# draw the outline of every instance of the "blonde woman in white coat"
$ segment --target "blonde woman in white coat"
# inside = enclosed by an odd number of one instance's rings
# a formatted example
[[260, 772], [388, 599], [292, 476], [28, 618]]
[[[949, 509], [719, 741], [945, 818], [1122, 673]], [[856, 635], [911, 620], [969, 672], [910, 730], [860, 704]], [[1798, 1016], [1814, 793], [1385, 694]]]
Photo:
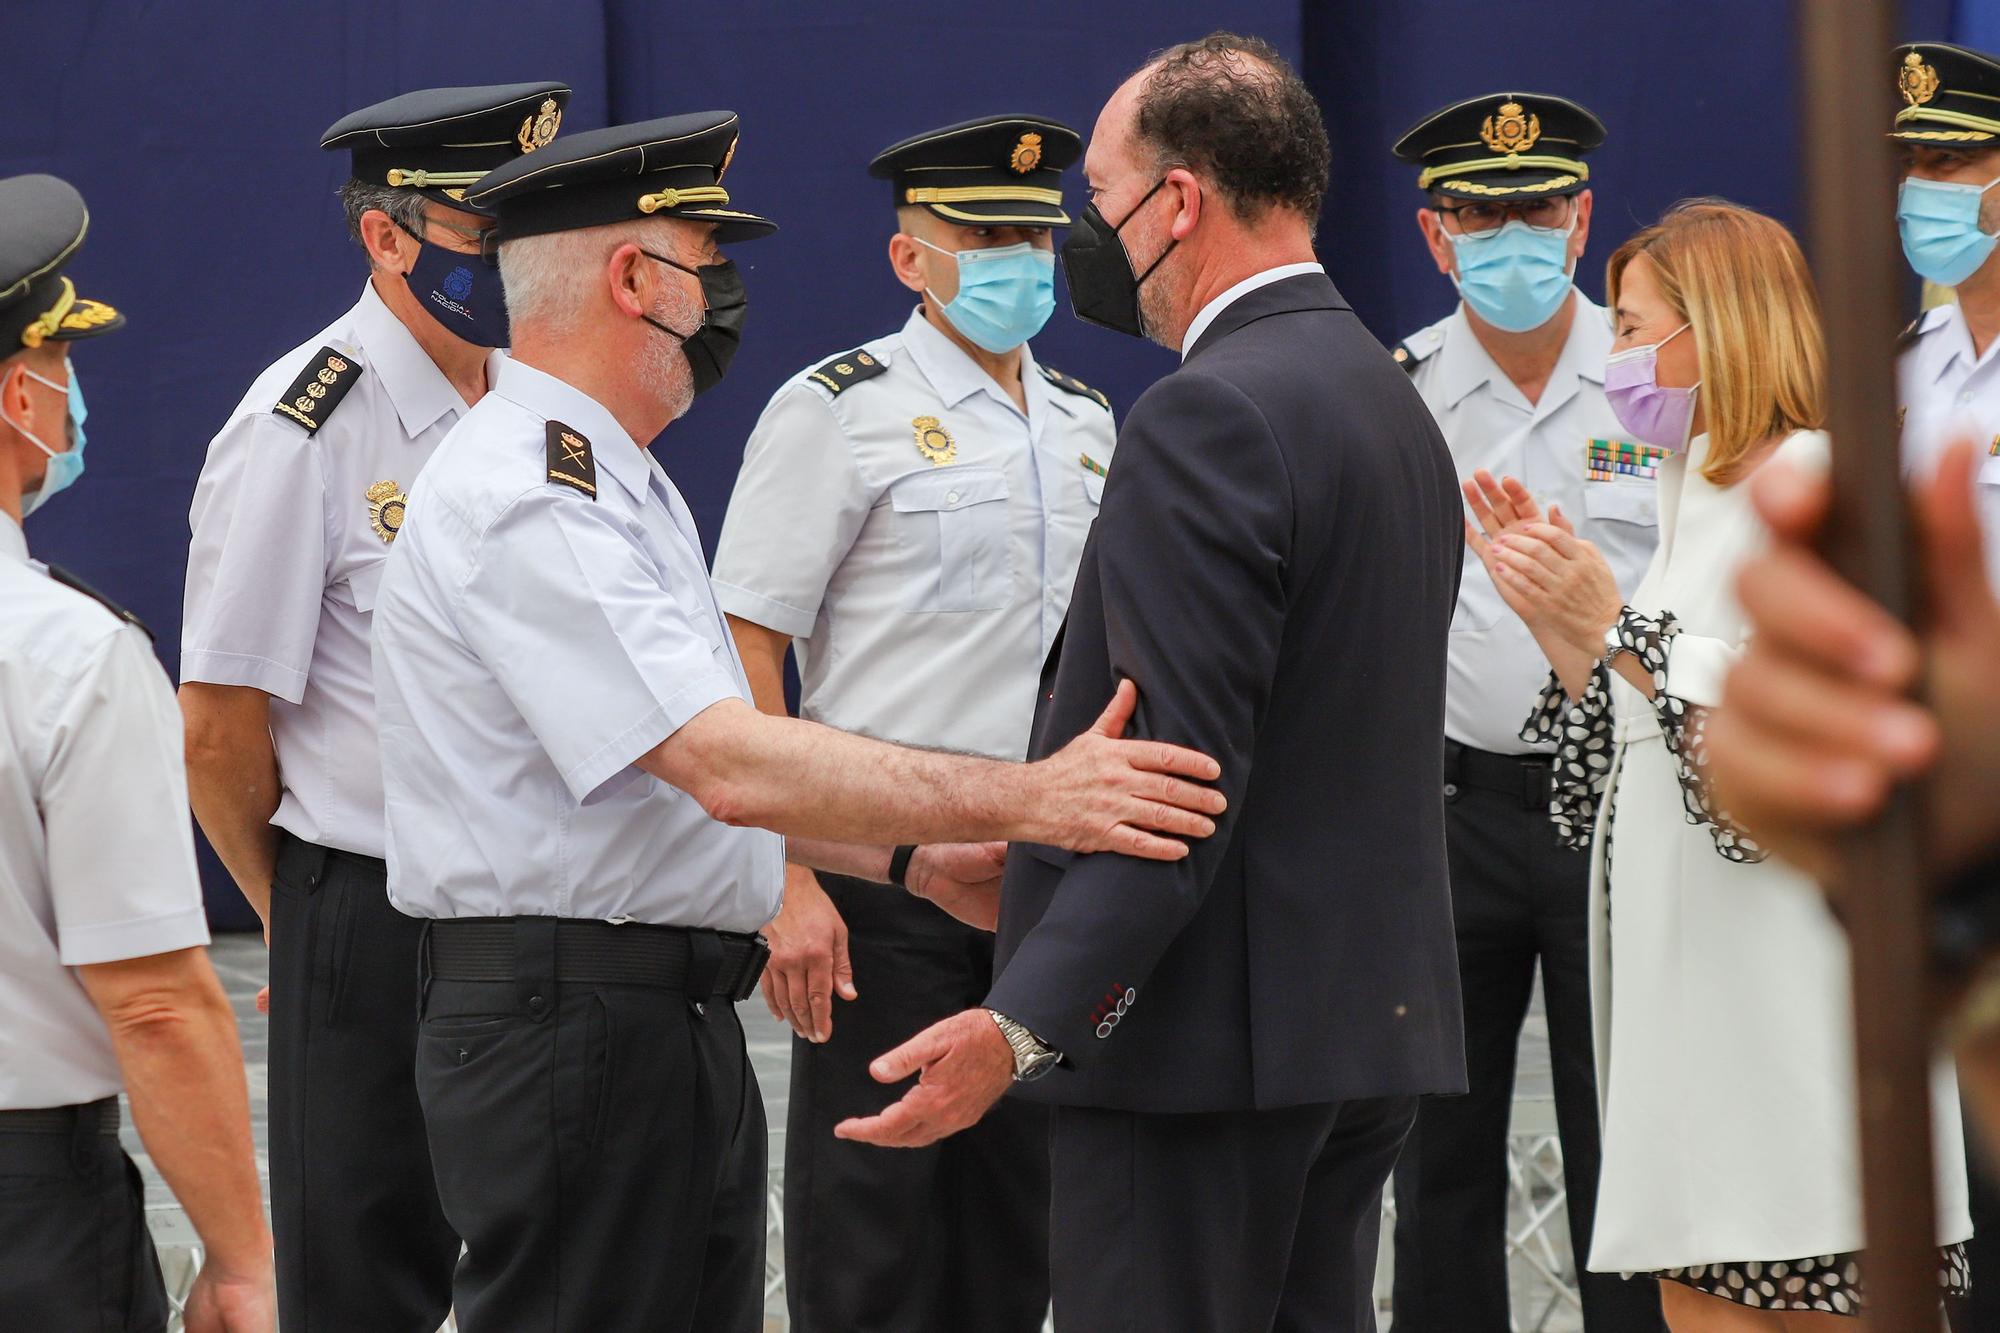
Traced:
[[[1823, 354], [1816, 299], [1797, 244], [1779, 223], [1731, 204], [1695, 200], [1633, 237], [1610, 260], [1607, 287], [1616, 328], [1605, 391], [1635, 447], [1614, 456], [1635, 472], [1657, 467], [1661, 540], [1651, 570], [1627, 605], [1602, 557], [1555, 512], [1543, 516], [1520, 483], [1479, 476], [1468, 487], [1468, 542], [1552, 661], [1552, 682], [1523, 737], [1560, 737], [1553, 816], [1568, 836], [1593, 847], [1591, 980], [1604, 1140], [1591, 1269], [1657, 1274], [1674, 1333], [1803, 1333], [1850, 1328], [1864, 1301], [1847, 942], [1809, 878], [1764, 854], [1707, 799], [1702, 727], [1747, 631], [1733, 594], [1735, 572], [1765, 541], [1744, 481], [1772, 458], [1822, 459]], [[1957, 1094], [1948, 1064], [1939, 1062], [1935, 1083], [1940, 1287], [1948, 1294], [1966, 1287], [1963, 1242], [1969, 1235]]]

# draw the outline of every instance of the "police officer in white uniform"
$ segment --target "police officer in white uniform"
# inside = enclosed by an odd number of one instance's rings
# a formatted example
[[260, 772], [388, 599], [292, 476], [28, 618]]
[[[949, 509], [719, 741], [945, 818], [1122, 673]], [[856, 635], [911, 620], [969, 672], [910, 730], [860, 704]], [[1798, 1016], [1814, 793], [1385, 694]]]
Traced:
[[[1506, 1160], [1517, 1045], [1539, 962], [1545, 996], [1574, 1253], [1588, 1253], [1599, 1158], [1585, 915], [1589, 860], [1558, 845], [1548, 819], [1549, 758], [1519, 737], [1547, 674], [1546, 659], [1475, 560], [1464, 569], [1449, 645], [1444, 792], [1470, 1091], [1465, 1097], [1426, 1099], [1396, 1168], [1395, 1321], [1399, 1333], [1446, 1333], [1507, 1326], [1509, 1306], [1504, 1238], [1508, 1222]], [[1602, 387], [1612, 335], [1607, 313], [1574, 286], [1574, 271], [1587, 245], [1593, 201], [1585, 157], [1605, 136], [1591, 112], [1561, 97], [1503, 91], [1462, 101], [1427, 116], [1396, 142], [1395, 156], [1420, 168], [1418, 184], [1428, 197], [1416, 217], [1435, 264], [1461, 294], [1457, 310], [1393, 349], [1437, 419], [1462, 479], [1481, 471], [1517, 478], [1603, 550], [1624, 589], [1635, 588], [1653, 552], [1657, 530], [1654, 471], [1662, 455], [1625, 439]], [[1582, 1273], [1585, 1325], [1592, 1332], [1663, 1329], [1653, 1283]]]
[[[1904, 467], [1927, 475], [1949, 443], [1970, 437], [1985, 457], [1975, 483], [1990, 578], [2000, 578], [2000, 56], [1943, 43], [1925, 42], [1898, 47], [1893, 53], [1894, 76], [1902, 101], [1890, 131], [1903, 166], [1898, 201], [1899, 230], [1907, 261], [1923, 279], [1955, 298], [1928, 310], [1904, 332], [1897, 364]], [[1989, 1165], [1975, 1161], [1968, 1175], [1974, 1235], [1967, 1252], [1973, 1271], [1991, 1275], [2000, 1264], [2000, 1201]], [[2000, 1284], [1982, 1280], [1971, 1287], [1969, 1328], [2000, 1328]]]
[[387, 804], [390, 895], [401, 910], [430, 919], [417, 1076], [441, 1198], [467, 1244], [454, 1291], [460, 1329], [746, 1330], [762, 1327], [765, 1121], [732, 1002], [754, 993], [767, 951], [756, 931], [779, 910], [785, 858], [910, 887], [990, 926], [998, 914], [995, 848], [893, 845], [998, 837], [1173, 857], [1185, 851], [1172, 837], [1210, 834], [1219, 793], [1169, 775], [1213, 776], [1212, 761], [1169, 746], [1112, 741], [1133, 701], [1127, 685], [1097, 729], [1035, 767], [902, 748], [758, 711], [706, 576], [698, 533], [673, 482], [642, 447], [721, 379], [739, 342], [747, 303], [741, 278], [717, 247], [766, 235], [773, 224], [733, 206], [723, 178], [737, 142], [736, 116], [713, 111], [578, 134], [492, 173], [467, 198], [498, 210], [498, 259], [512, 313], [513, 354], [428, 466], [382, 580], [373, 645]]
[[367, 252], [371, 271], [356, 305], [261, 373], [211, 444], [194, 497], [181, 662], [191, 793], [203, 829], [265, 924], [272, 949], [270, 1081], [271, 1193], [286, 1328], [431, 1333], [445, 1320], [459, 1241], [439, 1210], [413, 1081], [418, 929], [385, 899], [383, 803], [368, 642], [382, 568], [419, 471], [448, 430], [487, 389], [508, 335], [498, 276], [476, 254], [487, 218], [463, 201], [464, 188], [502, 162], [543, 147], [555, 134], [570, 91], [559, 82], [420, 90], [353, 112], [326, 131], [321, 147], [352, 154], [342, 199], [351, 233]]
[[75, 189], [48, 175], [0, 180], [0, 666], [0, 1050], [0, 1329], [164, 1331], [169, 1309], [146, 1219], [138, 1172], [119, 1145], [119, 1091], [129, 1091], [137, 1131], [199, 1233], [207, 1260], [188, 1298], [184, 1326], [192, 1333], [271, 1329], [275, 1307], [269, 1248], [251, 1143], [248, 1103], [233, 1015], [203, 948], [209, 939], [186, 814], [180, 728], [170, 686], [141, 624], [69, 576], [30, 561], [21, 523], [84, 471], [84, 392], [69, 354], [76, 340], [120, 328], [124, 318], [110, 305], [80, 297], [63, 271], [83, 242], [88, 214]]
[[2000, 57], [1938, 42], [1899, 47], [1894, 54], [1897, 85], [1905, 103], [1895, 118], [1890, 137], [1897, 141], [1904, 174], [1898, 202], [1899, 228], [1907, 261], [1927, 282], [1951, 291], [1955, 299], [1927, 311], [1906, 333], [1898, 367], [1906, 466], [1926, 473], [1950, 441], [1969, 435], [1987, 457], [1978, 477], [1978, 505], [1986, 534], [1989, 572], [2000, 578]]
[[[1114, 419], [1104, 396], [1036, 360], [1028, 342], [1054, 310], [1053, 228], [1071, 222], [1061, 205], [1061, 174], [1082, 152], [1076, 132], [1049, 119], [1010, 114], [956, 124], [909, 138], [879, 153], [869, 171], [891, 182], [898, 227], [887, 249], [896, 278], [922, 298], [902, 328], [799, 373], [774, 395], [750, 439], [716, 553], [715, 584], [759, 708], [784, 715], [783, 658], [795, 644], [802, 682], [800, 716], [881, 739], [1016, 760], [1024, 756], [1040, 668], [1061, 625], [1115, 442]], [[977, 1004], [991, 986], [993, 939], [923, 903], [858, 880], [791, 867], [782, 912], [766, 929], [773, 955], [762, 984], [768, 1005], [795, 1028], [786, 1150], [786, 1277], [792, 1326], [800, 1330], [1038, 1330], [1047, 1311], [1047, 1110], [1010, 1100], [970, 1131], [928, 1148], [892, 1154], [825, 1134], [825, 1126], [878, 1110], [883, 1096], [867, 1064], [934, 1022]]]

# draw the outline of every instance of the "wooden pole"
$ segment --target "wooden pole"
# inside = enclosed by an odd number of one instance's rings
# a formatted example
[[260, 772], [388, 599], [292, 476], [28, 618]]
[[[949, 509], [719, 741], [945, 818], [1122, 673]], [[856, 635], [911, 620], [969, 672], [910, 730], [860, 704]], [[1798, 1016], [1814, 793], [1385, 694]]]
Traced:
[[[1890, 58], [1896, 23], [1895, 0], [1795, 0], [1800, 39], [1811, 253], [1824, 307], [1829, 359], [1828, 428], [1832, 436], [1834, 502], [1825, 553], [1850, 581], [1907, 622], [1914, 608], [1914, 563], [1900, 473], [1893, 354], [1904, 284], [1893, 215], [1896, 174], [1891, 143], [1884, 137], [1898, 103]], [[1932, 1009], [1924, 930], [1928, 900], [1918, 817], [1920, 792], [1902, 791], [1875, 826], [1855, 840], [1833, 892], [1849, 929], [1852, 956], [1869, 1326], [1880, 1333], [1924, 1333], [1939, 1326], [1929, 1081]]]

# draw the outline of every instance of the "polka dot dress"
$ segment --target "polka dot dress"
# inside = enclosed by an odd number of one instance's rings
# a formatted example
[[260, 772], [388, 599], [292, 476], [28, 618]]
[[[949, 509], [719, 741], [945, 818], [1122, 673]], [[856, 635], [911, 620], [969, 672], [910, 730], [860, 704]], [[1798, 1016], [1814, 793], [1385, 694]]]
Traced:
[[[1556, 755], [1550, 814], [1563, 846], [1589, 848], [1598, 806], [1609, 778], [1616, 745], [1609, 662], [1600, 662], [1582, 698], [1572, 701], [1553, 672], [1520, 736], [1531, 744], [1554, 744]], [[1709, 828], [1719, 855], [1732, 862], [1756, 863], [1769, 854], [1740, 830], [1714, 800], [1706, 777], [1708, 765], [1706, 732], [1709, 710], [1666, 693], [1668, 660], [1678, 627], [1670, 611], [1653, 620], [1625, 606], [1617, 623], [1618, 640], [1651, 674], [1654, 690], [1653, 702], [1668, 749], [1675, 759], [1688, 822]]]
[[[1863, 1271], [1855, 1254], [1841, 1254], [1787, 1261], [1708, 1264], [1660, 1271], [1655, 1276], [1688, 1285], [1706, 1293], [1748, 1307], [1778, 1311], [1819, 1312], [1853, 1316], [1861, 1313], [1864, 1304]], [[1943, 1297], [1962, 1298], [1969, 1294], [1969, 1268], [1963, 1243], [1938, 1250], [1938, 1280]]]

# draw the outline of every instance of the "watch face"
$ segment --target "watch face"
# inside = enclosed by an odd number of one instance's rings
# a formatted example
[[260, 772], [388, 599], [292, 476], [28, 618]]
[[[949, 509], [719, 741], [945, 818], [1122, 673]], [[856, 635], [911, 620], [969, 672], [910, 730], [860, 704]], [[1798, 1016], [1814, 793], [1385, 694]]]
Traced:
[[1033, 1082], [1047, 1074], [1058, 1062], [1060, 1057], [1053, 1051], [1042, 1051], [1025, 1057], [1021, 1062], [1022, 1067], [1015, 1077], [1017, 1082]]

